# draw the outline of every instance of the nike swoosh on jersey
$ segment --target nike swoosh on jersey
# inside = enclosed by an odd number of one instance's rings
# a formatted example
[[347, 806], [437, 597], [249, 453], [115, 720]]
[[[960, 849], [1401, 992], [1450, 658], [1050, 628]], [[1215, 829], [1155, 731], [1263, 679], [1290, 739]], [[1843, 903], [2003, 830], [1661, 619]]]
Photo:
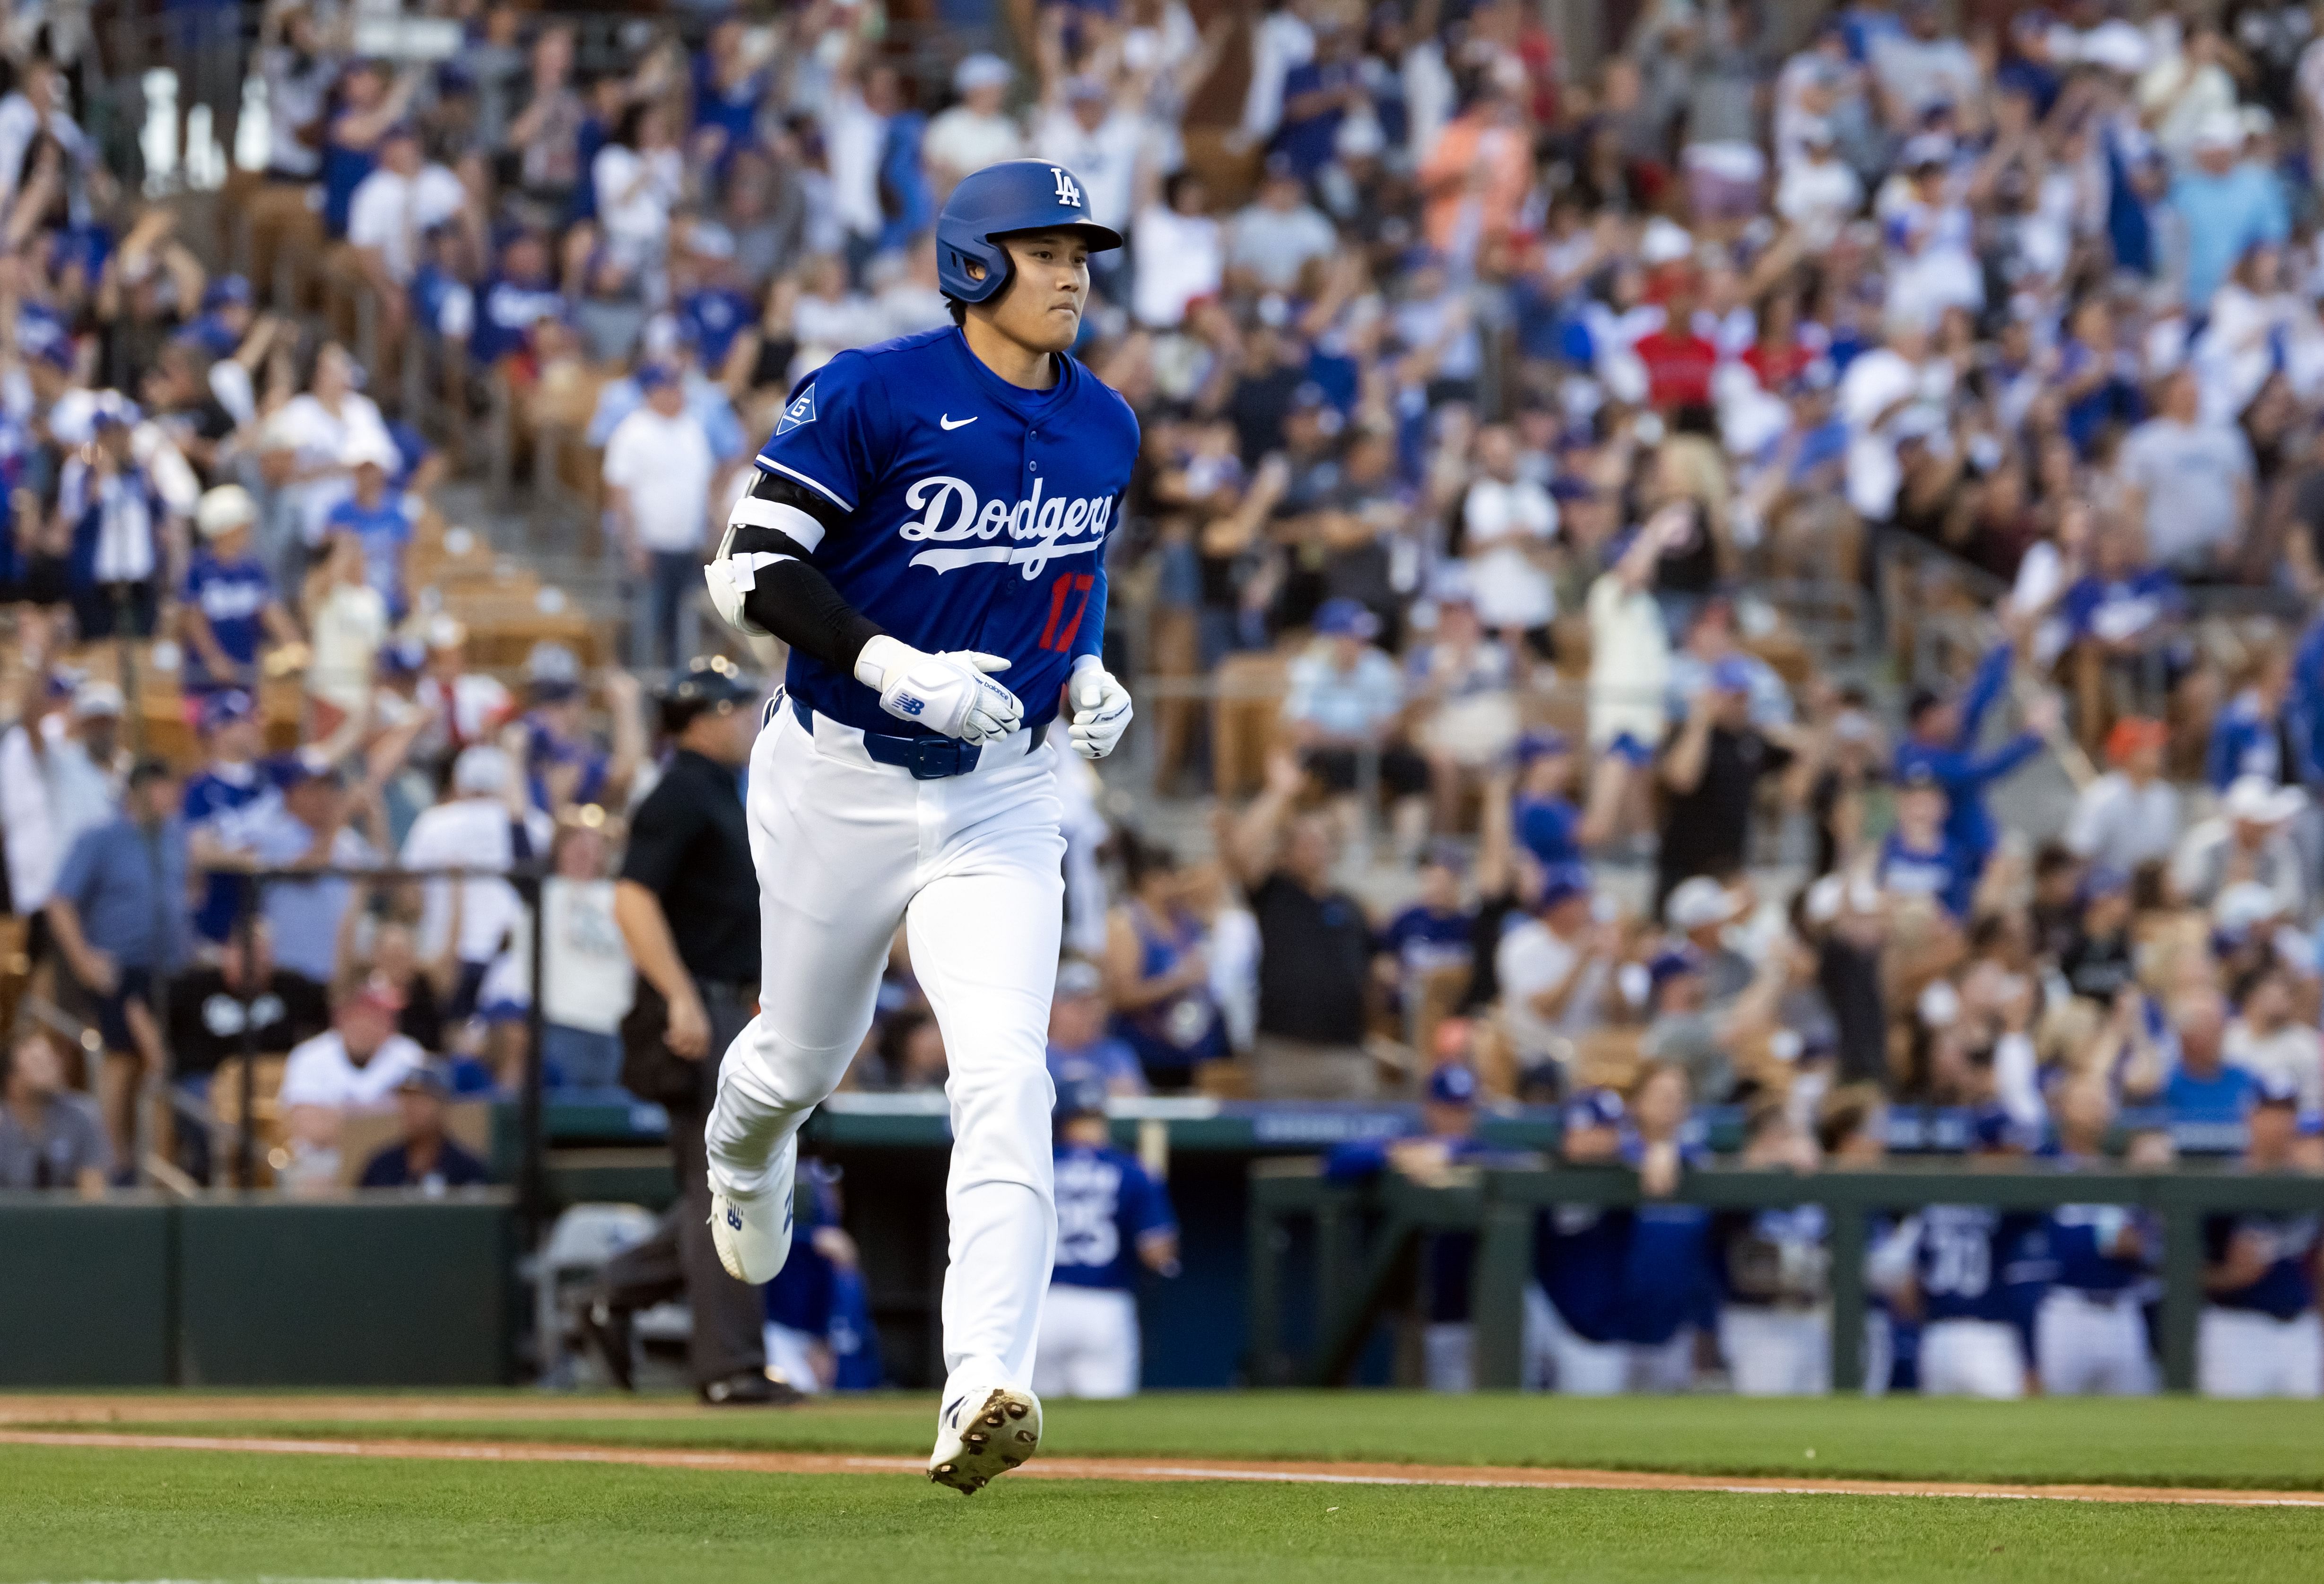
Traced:
[[953, 431], [977, 421], [980, 415], [975, 415], [957, 421], [952, 421], [946, 413], [939, 416], [940, 428], [947, 431]]

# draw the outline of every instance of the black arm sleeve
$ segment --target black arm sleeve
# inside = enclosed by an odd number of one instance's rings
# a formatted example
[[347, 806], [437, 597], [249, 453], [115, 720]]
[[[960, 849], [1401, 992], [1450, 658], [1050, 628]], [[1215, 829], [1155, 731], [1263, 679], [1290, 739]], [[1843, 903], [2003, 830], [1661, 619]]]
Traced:
[[[758, 569], [752, 588], [744, 596], [743, 609], [750, 620], [786, 643], [850, 675], [862, 646], [883, 630], [854, 609], [809, 559], [811, 551], [781, 530], [752, 525], [735, 526], [727, 552], [733, 556], [760, 551], [789, 558]], [[823, 523], [826, 533], [841, 530], [846, 519], [835, 505], [792, 481], [762, 471], [749, 492], [752, 496], [794, 507]]]

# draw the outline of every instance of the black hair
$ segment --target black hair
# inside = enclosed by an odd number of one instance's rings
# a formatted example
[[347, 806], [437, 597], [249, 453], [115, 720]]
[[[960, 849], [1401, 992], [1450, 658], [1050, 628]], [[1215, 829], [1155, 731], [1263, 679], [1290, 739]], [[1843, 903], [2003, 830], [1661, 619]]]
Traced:
[[659, 107], [653, 100], [642, 99], [633, 102], [625, 107], [609, 141], [632, 151], [637, 150], [640, 133], [645, 117]]
[[1176, 852], [1167, 845], [1150, 841], [1126, 829], [1121, 834], [1121, 847], [1125, 880], [1130, 890], [1135, 892], [1150, 875], [1174, 873], [1180, 867]]
[[965, 320], [967, 316], [967, 304], [962, 300], [946, 295], [945, 301], [952, 321], [956, 328], [964, 327]]

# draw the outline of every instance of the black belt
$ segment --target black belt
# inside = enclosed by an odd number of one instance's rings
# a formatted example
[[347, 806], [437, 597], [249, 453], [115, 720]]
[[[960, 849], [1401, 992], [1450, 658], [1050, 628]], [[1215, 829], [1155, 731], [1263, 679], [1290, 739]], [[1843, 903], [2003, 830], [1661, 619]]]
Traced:
[[[862, 732], [862, 743], [868, 756], [877, 763], [907, 769], [915, 780], [936, 780], [966, 773], [979, 767], [984, 746], [937, 736], [908, 737], [878, 734]], [[799, 725], [812, 736], [814, 713], [805, 701], [794, 696], [790, 699], [791, 709]], [[1038, 735], [1028, 729], [1023, 733], [1028, 755]]]

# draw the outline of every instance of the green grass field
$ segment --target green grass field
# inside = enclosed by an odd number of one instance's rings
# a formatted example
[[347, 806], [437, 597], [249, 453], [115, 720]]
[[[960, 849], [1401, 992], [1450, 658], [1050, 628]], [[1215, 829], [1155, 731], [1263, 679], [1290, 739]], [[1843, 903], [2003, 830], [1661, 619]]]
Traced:
[[[0, 1446], [0, 1584], [35, 1580], [373, 1579], [660, 1584], [1008, 1577], [1036, 1579], [1422, 1581], [1524, 1579], [1882, 1580], [2314, 1580], [2324, 1572], [2324, 1510], [2093, 1505], [1989, 1499], [1009, 1480], [968, 1501], [902, 1475], [785, 1476], [635, 1468]], [[1047, 1447], [1057, 1455], [1124, 1453], [1559, 1465], [1736, 1473], [2324, 1488], [2324, 1405], [2194, 1403], [1764, 1403], [1717, 1398], [1601, 1401], [1362, 1395], [1154, 1396], [1131, 1404], [1055, 1406]], [[897, 1397], [791, 1413], [649, 1420], [299, 1419], [203, 1423], [198, 1395], [173, 1400], [184, 1421], [120, 1427], [171, 1433], [420, 1436], [924, 1455], [928, 1401]]]
[[[2284, 1402], [2210, 1403], [2188, 1398], [2042, 1400], [2021, 1403], [1916, 1399], [1569, 1398], [1492, 1394], [1468, 1397], [1379, 1393], [1270, 1393], [1233, 1395], [1156, 1394], [1125, 1403], [1059, 1403], [1048, 1415], [1044, 1449], [1050, 1454], [1305, 1459], [1658, 1470], [1688, 1473], [2324, 1489], [2324, 1404]], [[928, 1398], [882, 1396], [777, 1413], [707, 1414], [666, 1419], [288, 1420], [263, 1423], [201, 1422], [198, 1397], [186, 1398], [186, 1433], [382, 1436], [924, 1455], [934, 1416]]]

